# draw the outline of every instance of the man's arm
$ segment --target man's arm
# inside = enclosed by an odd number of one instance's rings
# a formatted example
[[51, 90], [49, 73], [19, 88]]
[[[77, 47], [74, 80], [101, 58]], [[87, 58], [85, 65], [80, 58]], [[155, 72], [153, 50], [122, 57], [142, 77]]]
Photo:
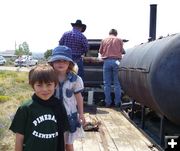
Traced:
[[59, 41], [59, 45], [64, 45], [64, 39], [65, 35], [63, 34]]
[[85, 53], [89, 50], [88, 41], [87, 39], [83, 34], [82, 43], [83, 48], [82, 48], [84, 53]]
[[122, 54], [126, 54], [126, 52], [124, 48], [122, 48]]

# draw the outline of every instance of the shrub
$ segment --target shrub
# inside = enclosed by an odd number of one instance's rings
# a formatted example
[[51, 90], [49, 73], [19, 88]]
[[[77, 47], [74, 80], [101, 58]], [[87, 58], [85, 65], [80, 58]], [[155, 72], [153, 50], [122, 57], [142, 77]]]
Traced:
[[9, 100], [10, 98], [11, 97], [7, 96], [0, 95], [0, 102], [5, 102]]

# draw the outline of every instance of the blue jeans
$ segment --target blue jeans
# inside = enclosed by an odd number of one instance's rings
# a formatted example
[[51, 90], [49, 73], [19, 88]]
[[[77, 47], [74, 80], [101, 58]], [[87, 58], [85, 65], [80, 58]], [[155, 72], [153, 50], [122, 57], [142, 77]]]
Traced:
[[73, 60], [76, 62], [79, 69], [78, 70], [78, 74], [82, 79], [84, 82], [84, 70], [83, 59], [81, 58], [77, 60]]
[[103, 69], [103, 79], [104, 85], [105, 101], [106, 105], [111, 105], [112, 101], [111, 94], [111, 84], [115, 85], [114, 86], [114, 91], [115, 97], [114, 101], [115, 105], [119, 104], [121, 101], [121, 88], [118, 76], [119, 66], [119, 62], [120, 64], [119, 60], [115, 59], [106, 59], [104, 60]]

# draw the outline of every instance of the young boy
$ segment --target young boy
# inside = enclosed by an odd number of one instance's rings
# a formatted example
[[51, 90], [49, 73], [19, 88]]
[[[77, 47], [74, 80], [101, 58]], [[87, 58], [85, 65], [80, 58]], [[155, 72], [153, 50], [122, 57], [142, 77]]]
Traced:
[[29, 83], [33, 89], [34, 93], [31, 99], [19, 107], [11, 124], [10, 129], [16, 134], [15, 151], [64, 151], [64, 132], [68, 129], [67, 119], [67, 115], [66, 111], [62, 102], [53, 96], [55, 91], [56, 86], [58, 82], [58, 77], [54, 70], [50, 65], [45, 64], [43, 65], [39, 65], [32, 69], [29, 73]]

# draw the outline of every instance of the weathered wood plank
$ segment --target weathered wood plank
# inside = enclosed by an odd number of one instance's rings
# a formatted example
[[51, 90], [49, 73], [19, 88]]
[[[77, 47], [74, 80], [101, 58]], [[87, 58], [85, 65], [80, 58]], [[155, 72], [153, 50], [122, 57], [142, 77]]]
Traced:
[[[115, 145], [115, 146], [117, 149], [118, 150], [122, 150], [135, 151], [129, 147], [130, 144], [126, 137], [123, 136], [123, 131], [122, 131], [118, 128], [120, 127], [115, 124], [114, 123], [114, 122], [111, 116], [110, 117], [111, 112], [109, 110], [108, 113], [109, 112], [106, 116], [102, 114], [103, 115], [98, 115], [98, 117], [102, 122], [103, 120], [103, 125], [105, 126], [107, 130], [106, 130], [109, 135], [110, 138]], [[107, 109], [105, 110], [107, 111]], [[117, 119], [118, 121], [118, 118]]]
[[117, 121], [118, 117], [122, 116], [123, 123], [127, 126], [126, 127], [120, 126], [119, 126], [119, 130], [120, 129], [124, 132], [124, 136], [125, 136], [130, 139], [128, 139], [130, 143], [130, 145], [134, 148], [136, 149], [134, 150], [139, 150], [139, 147], [142, 151], [143, 147], [145, 149], [148, 147], [152, 147], [152, 144], [140, 131], [133, 125], [123, 116], [121, 112], [117, 112], [114, 110], [112, 110], [111, 114], [110, 114], [112, 118], [112, 119], [114, 122], [114, 124], [118, 126], [118, 125], [122, 124], [120, 122], [122, 121], [118, 120]]
[[[128, 150], [136, 151], [145, 150], [151, 150], [148, 148], [152, 146], [152, 143], [133, 125], [123, 116], [121, 112], [116, 112], [115, 110], [109, 109], [110, 110], [109, 115], [110, 115], [112, 119], [111, 119], [114, 126], [115, 128], [116, 126], [116, 131], [109, 129], [109, 133], [112, 134], [111, 136], [113, 139], [118, 149], [126, 149], [128, 146]], [[115, 138], [113, 133], [117, 133], [115, 135]], [[119, 135], [119, 140], [118, 138]]]
[[84, 143], [82, 142], [86, 140], [80, 139], [82, 140], [79, 139], [77, 140], [75, 140], [74, 145], [74, 150], [77, 151], [83, 151], [83, 145], [82, 144]]
[[[90, 122], [98, 121], [102, 122], [101, 123], [99, 127], [99, 132], [85, 132], [86, 136], [84, 140], [82, 141], [76, 141], [75, 144], [75, 150], [78, 151], [120, 151], [124, 150], [133, 151], [152, 151], [152, 148], [150, 149], [152, 146], [152, 143], [130, 122], [124, 117], [122, 113], [110, 108], [98, 108], [97, 114], [93, 115], [88, 114], [86, 115], [87, 119], [92, 121]], [[153, 147], [153, 151], [158, 151], [158, 149], [154, 148]]]
[[101, 138], [101, 134], [102, 133], [98, 132], [96, 133], [95, 133], [99, 146], [100, 151], [105, 151], [102, 139]]
[[103, 123], [103, 121], [101, 121], [102, 123], [102, 125], [101, 125], [99, 130], [101, 139], [102, 139], [102, 143], [103, 145], [104, 151], [118, 151], [118, 150], [112, 139], [109, 134], [107, 129]]
[[88, 139], [86, 139], [83, 143], [83, 151], [100, 151], [100, 149], [98, 141], [95, 135], [96, 132], [86, 132], [86, 134], [85, 134]]

